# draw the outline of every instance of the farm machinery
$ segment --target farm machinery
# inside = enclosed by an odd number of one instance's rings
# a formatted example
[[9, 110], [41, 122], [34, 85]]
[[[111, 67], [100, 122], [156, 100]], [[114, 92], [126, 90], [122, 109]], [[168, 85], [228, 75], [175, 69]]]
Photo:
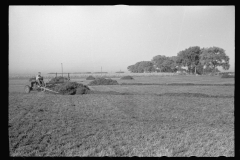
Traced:
[[[56, 77], [52, 78], [51, 80], [46, 83], [43, 81], [43, 77], [42, 76], [39, 80], [39, 83], [34, 77], [29, 79], [30, 85], [26, 85], [24, 88], [25, 93], [29, 93], [31, 91], [38, 91], [45, 92], [46, 90], [52, 92], [57, 93], [59, 93], [50, 89], [51, 88], [55, 86], [60, 85], [66, 82], [70, 81], [69, 73], [67, 73], [68, 75], [67, 79], [66, 77], [57, 77], [57, 73], [56, 72]], [[50, 74], [52, 74], [51, 72]]]

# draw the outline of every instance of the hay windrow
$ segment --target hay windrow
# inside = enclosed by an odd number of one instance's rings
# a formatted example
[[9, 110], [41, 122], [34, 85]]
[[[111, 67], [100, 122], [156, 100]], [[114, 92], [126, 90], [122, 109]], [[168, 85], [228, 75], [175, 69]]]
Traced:
[[90, 90], [89, 93], [90, 94], [99, 94], [103, 95], [101, 94], [110, 95], [139, 95], [136, 93], [130, 93], [124, 92], [110, 91], [94, 91]]
[[49, 88], [54, 91], [61, 93], [59, 94], [68, 95], [82, 94], [86, 94], [89, 93], [90, 90], [88, 86], [75, 82], [67, 82], [63, 83], [61, 85], [57, 85], [50, 87]]
[[142, 95], [142, 96], [146, 95], [157, 96], [178, 97], [188, 97], [205, 98], [234, 98], [234, 96], [226, 95], [228, 96], [220, 95], [211, 95], [199, 93], [162, 93], [164, 94], [146, 93], [148, 94], [143, 93], [131, 92], [132, 93], [126, 92], [109, 91], [93, 91], [91, 90], [87, 93], [90, 94], [99, 94], [104, 95], [102, 94], [111, 95]]
[[131, 80], [135, 79], [131, 76], [123, 76], [125, 77], [121, 77], [121, 79], [126, 80]]
[[95, 80], [90, 82], [89, 85], [118, 85], [118, 82], [116, 80], [101, 78], [96, 78]]
[[61, 83], [69, 81], [68, 80], [68, 78], [64, 77], [56, 77], [52, 78], [49, 82], [50, 83]]

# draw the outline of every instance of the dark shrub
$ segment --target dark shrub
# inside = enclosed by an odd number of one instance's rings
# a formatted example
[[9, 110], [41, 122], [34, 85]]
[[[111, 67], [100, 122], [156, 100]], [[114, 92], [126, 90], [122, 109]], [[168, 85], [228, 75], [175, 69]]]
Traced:
[[90, 82], [89, 85], [118, 85], [118, 82], [115, 80], [102, 78], [99, 78], [95, 79], [96, 80]]

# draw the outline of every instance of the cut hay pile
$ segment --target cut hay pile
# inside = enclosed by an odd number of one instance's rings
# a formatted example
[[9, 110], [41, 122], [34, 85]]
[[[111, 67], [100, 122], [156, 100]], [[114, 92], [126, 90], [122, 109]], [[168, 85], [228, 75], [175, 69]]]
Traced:
[[68, 95], [82, 94], [86, 94], [89, 93], [90, 89], [89, 90], [88, 86], [75, 82], [67, 82], [63, 83], [61, 85], [57, 85], [50, 88], [52, 90], [61, 93], [59, 94]]
[[89, 76], [85, 79], [88, 80], [94, 80], [96, 79], [92, 76]]
[[118, 82], [116, 80], [101, 78], [96, 78], [95, 80], [90, 82], [89, 85], [118, 85]]
[[62, 83], [68, 81], [68, 78], [64, 77], [54, 77], [56, 78], [52, 78], [49, 82], [50, 83]]
[[131, 76], [123, 76], [125, 77], [121, 77], [121, 79], [126, 80], [130, 80], [135, 79]]

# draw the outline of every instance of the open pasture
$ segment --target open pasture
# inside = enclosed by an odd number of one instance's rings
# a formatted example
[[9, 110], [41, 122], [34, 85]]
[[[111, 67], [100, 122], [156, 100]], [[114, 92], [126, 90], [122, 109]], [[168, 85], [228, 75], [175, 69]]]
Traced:
[[[15, 91], [10, 89], [13, 86], [19, 85], [16, 81], [9, 84], [9, 131], [10, 153], [11, 156], [158, 156], [167, 156], [171, 157], [188, 156], [234, 156], [234, 86], [186, 86], [146, 85], [142, 86], [132, 85], [91, 86], [92, 89], [98, 91], [114, 91], [124, 93], [129, 93], [129, 95], [96, 94], [76, 95], [57, 95], [40, 92], [20, 93], [23, 91], [16, 89]], [[222, 79], [219, 77], [206, 77], [205, 82], [202, 76], [198, 82], [194, 77], [168, 76], [168, 83], [185, 83], [214, 84], [214, 82], [220, 84], [230, 83], [234, 84], [234, 79]], [[163, 77], [149, 77], [150, 83], [163, 83], [167, 82], [167, 76]], [[134, 77], [135, 81], [142, 83], [147, 83], [148, 77]], [[20, 85], [24, 86], [23, 80]]]

